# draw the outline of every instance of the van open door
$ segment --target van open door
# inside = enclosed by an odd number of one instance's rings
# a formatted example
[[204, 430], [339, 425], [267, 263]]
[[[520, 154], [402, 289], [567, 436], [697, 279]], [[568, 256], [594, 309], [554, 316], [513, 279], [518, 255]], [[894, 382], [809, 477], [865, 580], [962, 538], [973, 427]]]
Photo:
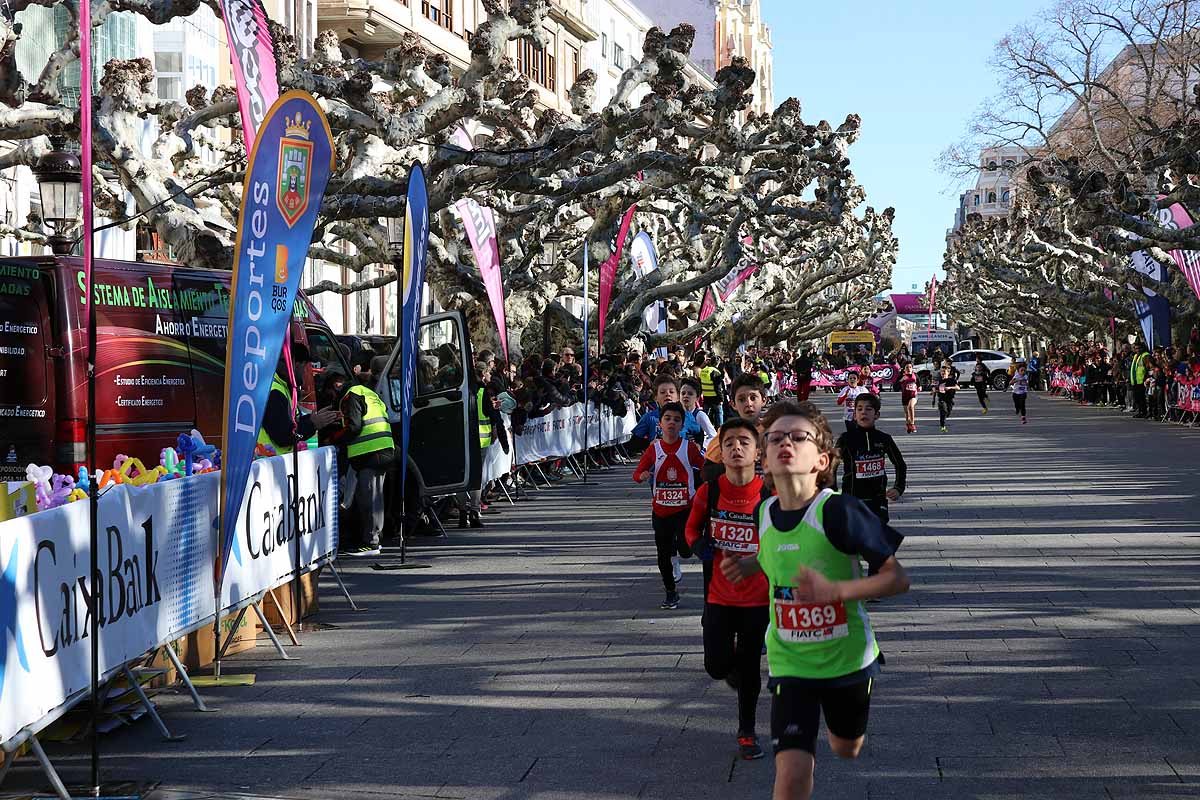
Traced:
[[[414, 465], [420, 490], [427, 495], [443, 495], [463, 490], [480, 488], [482, 464], [479, 442], [473, 359], [464, 316], [458, 310], [425, 316], [419, 326], [414, 398], [408, 445], [411, 475]], [[395, 437], [399, 442], [402, 393], [402, 364], [398, 345], [393, 349], [376, 390], [387, 407]]]

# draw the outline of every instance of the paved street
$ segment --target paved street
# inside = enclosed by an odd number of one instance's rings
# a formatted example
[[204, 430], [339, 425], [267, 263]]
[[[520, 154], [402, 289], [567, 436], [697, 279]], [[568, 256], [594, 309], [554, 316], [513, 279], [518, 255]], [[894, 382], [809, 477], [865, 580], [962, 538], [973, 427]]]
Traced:
[[[366, 613], [352, 614], [328, 584], [319, 621], [330, 628], [305, 633], [297, 662], [278, 662], [265, 645], [228, 663], [227, 672], [255, 671], [255, 686], [206, 690], [220, 714], [195, 714], [182, 695], [162, 698], [167, 723], [190, 737], [184, 744], [161, 744], [146, 720], [105, 740], [105, 778], [159, 783], [161, 800], [238, 796], [304, 798], [712, 798], [769, 797], [773, 763], [736, 761], [734, 696], [724, 684], [709, 680], [702, 669], [699, 566], [689, 566], [680, 610], [663, 612], [644, 490], [615, 469], [582, 486], [560, 486], [487, 520], [488, 529], [420, 543], [412, 555], [429, 569], [378, 573], [364, 563], [346, 566], [346, 579]], [[1149, 423], [1039, 395], [1030, 401], [1031, 424], [1017, 424], [1007, 395], [992, 395], [998, 410], [982, 418], [973, 398], [963, 391], [949, 435], [938, 434], [932, 409], [922, 401], [919, 434], [905, 437], [895, 395], [885, 395], [882, 427], [895, 433], [910, 462], [910, 493], [894, 507], [896, 526], [909, 535], [901, 554], [914, 579], [912, 593], [871, 607], [888, 663], [873, 700], [868, 744], [860, 761], [839, 763], [823, 744], [819, 746], [816, 798], [1200, 798], [1200, 431]], [[69, 779], [85, 775], [83, 754], [58, 747], [51, 752]], [[761, 699], [759, 729], [766, 745], [769, 701]]]

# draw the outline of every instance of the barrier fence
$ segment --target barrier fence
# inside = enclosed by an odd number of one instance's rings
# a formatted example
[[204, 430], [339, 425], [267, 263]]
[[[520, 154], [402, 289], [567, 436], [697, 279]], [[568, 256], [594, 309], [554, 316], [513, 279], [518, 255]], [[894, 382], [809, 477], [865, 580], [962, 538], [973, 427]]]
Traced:
[[[522, 466], [550, 459], [567, 458], [581, 453], [587, 448], [615, 445], [628, 441], [638, 420], [631, 405], [625, 416], [618, 416], [607, 406], [590, 405], [585, 436], [584, 404], [578, 403], [557, 409], [545, 416], [531, 419], [525, 425], [521, 435], [510, 437], [510, 448], [508, 454], [496, 443], [484, 451], [483, 484], [499, 479], [515, 466]], [[506, 414], [505, 425], [509, 427]]]
[[[1200, 415], [1200, 375], [1190, 375], [1186, 376], [1173, 375], [1168, 383], [1167, 406], [1186, 415]], [[1086, 384], [1082, 376], [1069, 369], [1051, 369], [1049, 373], [1049, 387], [1069, 394], [1083, 394]], [[1185, 415], [1181, 421], [1189, 421]]]
[[[860, 374], [863, 368], [858, 366], [852, 366], [847, 368], [830, 369], [824, 368], [813, 370], [811, 386], [815, 388], [841, 388], [847, 384], [847, 376], [851, 373]], [[890, 388], [901, 372], [899, 365], [871, 365], [872, 382], [877, 389]], [[793, 374], [787, 374], [781, 382], [782, 389], [789, 391], [795, 391], [798, 387], [798, 382]]]
[[128, 668], [129, 664], [197, 630], [211, 628], [217, 616], [244, 610], [274, 588], [334, 560], [338, 543], [336, 450], [324, 447], [295, 455], [279, 456], [253, 462], [245, 496], [238, 511], [237, 532], [218, 605], [214, 590], [219, 472], [141, 486], [116, 484], [98, 499], [99, 573], [89, 581], [89, 503], [77, 502], [0, 523], [0, 748], [10, 754], [87, 695], [90, 683], [90, 596], [97, 595], [101, 683]]

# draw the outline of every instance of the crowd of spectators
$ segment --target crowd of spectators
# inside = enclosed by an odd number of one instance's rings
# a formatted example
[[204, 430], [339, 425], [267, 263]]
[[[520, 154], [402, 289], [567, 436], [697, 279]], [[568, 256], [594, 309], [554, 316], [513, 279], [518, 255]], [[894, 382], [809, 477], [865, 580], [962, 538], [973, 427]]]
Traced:
[[1174, 421], [1184, 417], [1179, 403], [1200, 376], [1200, 335], [1194, 330], [1187, 345], [1163, 346], [1147, 350], [1141, 342], [1120, 345], [1113, 353], [1104, 344], [1093, 342], [1077, 342], [1049, 347], [1046, 354], [1046, 370], [1050, 378], [1051, 394], [1067, 396], [1082, 405], [1107, 406], [1130, 412], [1134, 418]]

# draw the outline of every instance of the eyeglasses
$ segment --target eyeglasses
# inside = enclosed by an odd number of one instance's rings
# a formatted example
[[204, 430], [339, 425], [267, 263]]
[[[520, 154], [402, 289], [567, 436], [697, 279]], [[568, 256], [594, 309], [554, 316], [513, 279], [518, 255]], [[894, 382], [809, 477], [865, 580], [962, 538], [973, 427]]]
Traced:
[[766, 434], [766, 440], [769, 445], [780, 445], [786, 440], [790, 439], [794, 444], [799, 445], [809, 441], [815, 441], [815, 434], [806, 430], [795, 430], [791, 431], [771, 431]]

